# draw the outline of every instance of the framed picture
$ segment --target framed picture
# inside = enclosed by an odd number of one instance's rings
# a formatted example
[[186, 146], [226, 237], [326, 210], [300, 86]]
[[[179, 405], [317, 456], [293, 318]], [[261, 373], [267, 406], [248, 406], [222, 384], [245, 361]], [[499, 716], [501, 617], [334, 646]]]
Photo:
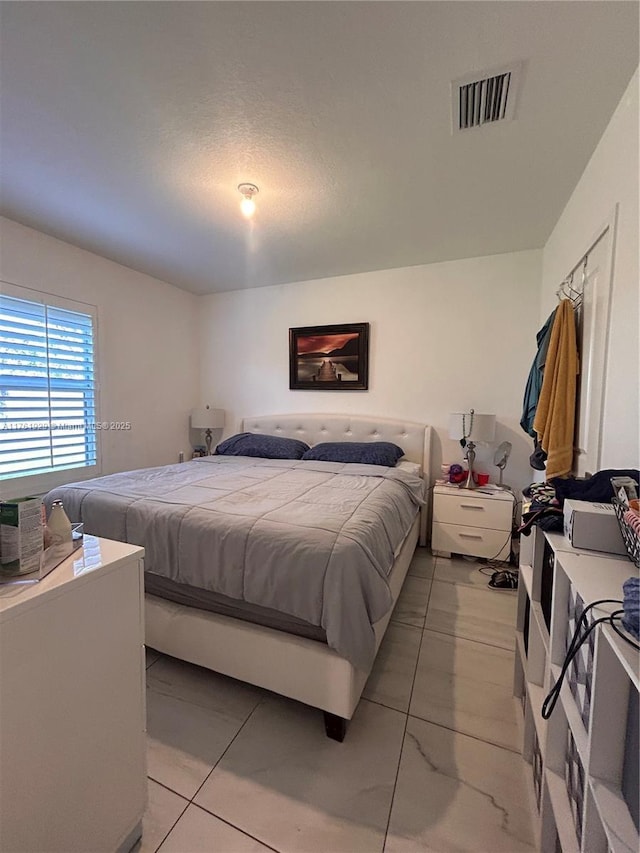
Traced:
[[368, 365], [369, 323], [364, 323], [290, 328], [289, 336], [290, 389], [305, 390], [368, 390]]

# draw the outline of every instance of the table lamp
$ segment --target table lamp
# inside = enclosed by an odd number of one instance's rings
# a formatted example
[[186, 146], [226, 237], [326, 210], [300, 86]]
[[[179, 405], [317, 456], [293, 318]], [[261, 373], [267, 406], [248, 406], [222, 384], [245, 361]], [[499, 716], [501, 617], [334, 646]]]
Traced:
[[479, 414], [472, 409], [468, 412], [451, 414], [449, 422], [449, 437], [458, 441], [467, 448], [466, 456], [468, 463], [468, 474], [466, 482], [460, 485], [460, 488], [475, 489], [476, 487], [473, 477], [473, 466], [475, 459], [475, 447], [477, 443], [490, 443], [494, 440], [496, 415], [490, 414]]
[[224, 410], [214, 409], [207, 405], [205, 407], [192, 410], [190, 416], [190, 424], [193, 429], [205, 430], [205, 442], [207, 450], [207, 455], [211, 455], [212, 435], [212, 429], [224, 428], [225, 418]]

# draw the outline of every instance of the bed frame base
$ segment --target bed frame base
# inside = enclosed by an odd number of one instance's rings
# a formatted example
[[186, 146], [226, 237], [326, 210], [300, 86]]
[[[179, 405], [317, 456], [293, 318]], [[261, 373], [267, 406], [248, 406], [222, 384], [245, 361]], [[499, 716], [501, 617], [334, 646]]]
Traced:
[[[146, 645], [158, 651], [269, 690], [320, 709], [338, 720], [351, 720], [370, 672], [357, 669], [325, 644], [233, 618], [185, 606], [147, 594], [145, 600]], [[390, 576], [390, 587], [395, 605], [418, 540], [420, 521], [417, 517], [402, 547]], [[392, 614], [392, 609], [374, 626], [377, 650], [381, 642]]]
[[[355, 669], [350, 663], [324, 644], [218, 614], [211, 613], [147, 595], [145, 601], [146, 644], [161, 652], [286, 696], [324, 711], [326, 734], [339, 742], [344, 739], [348, 720], [352, 718], [370, 672]], [[422, 466], [427, 488], [430, 484], [430, 428], [426, 425], [387, 419], [375, 419], [352, 415], [322, 414], [291, 414], [244, 419], [242, 426], [243, 431], [298, 438], [311, 444], [330, 441], [392, 441], [404, 449], [406, 459]], [[388, 578], [394, 605], [397, 600], [417, 543], [426, 544], [428, 509], [425, 505], [415, 521], [398, 554]], [[392, 614], [391, 610], [374, 625], [376, 651], [381, 642]]]
[[339, 742], [343, 742], [346, 734], [348, 720], [333, 714], [329, 712], [325, 711], [324, 714], [325, 730], [328, 737]]

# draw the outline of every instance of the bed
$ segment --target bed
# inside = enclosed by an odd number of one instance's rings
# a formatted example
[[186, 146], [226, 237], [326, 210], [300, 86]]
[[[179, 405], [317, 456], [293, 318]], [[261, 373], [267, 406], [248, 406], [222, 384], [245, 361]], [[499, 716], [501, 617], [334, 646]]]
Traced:
[[[145, 619], [147, 645], [169, 655], [273, 691], [323, 710], [327, 735], [341, 741], [358, 702], [393, 611], [417, 543], [426, 544], [427, 505], [412, 515], [384, 567], [380, 557], [372, 574], [366, 574], [367, 599], [364, 605], [352, 591], [353, 578], [365, 577], [363, 550], [369, 556], [369, 542], [342, 551], [343, 539], [336, 538], [329, 567], [317, 582], [324, 600], [313, 594], [313, 575], [305, 573], [314, 558], [316, 543], [301, 542], [298, 560], [285, 567], [283, 558], [299, 552], [291, 519], [272, 509], [267, 520], [283, 522], [272, 556], [283, 579], [267, 583], [251, 555], [258, 552], [263, 560], [270, 547], [268, 539], [260, 540], [262, 521], [231, 492], [223, 494], [225, 512], [250, 517], [251, 536], [242, 540], [244, 566], [240, 591], [217, 585], [214, 589], [246, 600], [245, 608], [259, 602], [270, 615], [274, 585], [291, 600], [283, 606], [292, 624], [282, 624], [213, 604], [185, 599], [170, 588], [185, 581], [171, 563], [196, 571], [199, 555], [214, 556], [221, 566], [240, 559], [231, 548], [235, 534], [233, 526], [206, 539], [195, 538], [196, 521], [211, 505], [185, 508], [187, 498], [197, 500], [200, 484], [217, 486], [235, 479], [263, 487], [271, 496], [311, 479], [308, 495], [349, 487], [371, 491], [370, 503], [389, 501], [383, 489], [411, 492], [415, 503], [417, 473], [421, 476], [420, 491], [426, 500], [428, 492], [421, 484], [430, 482], [430, 428], [423, 424], [358, 416], [305, 414], [246, 418], [242, 425], [242, 432], [298, 439], [312, 446], [329, 441], [352, 442], [389, 441], [401, 447], [405, 454], [398, 470], [316, 463], [217, 457], [186, 465], [115, 475], [62, 487], [48, 494], [45, 503], [61, 498], [73, 521], [84, 521], [87, 532], [144, 545], [153, 570], [146, 574]], [[392, 505], [387, 519], [371, 514], [365, 518], [373, 536], [382, 524], [391, 528]], [[137, 481], [128, 478], [138, 473], [145, 479], [145, 498], [136, 498]], [[146, 525], [146, 542], [136, 518], [152, 509], [153, 515]], [[211, 484], [207, 478], [190, 484], [193, 471], [217, 474]], [[253, 485], [242, 490], [242, 501], [253, 499]], [[236, 570], [226, 572], [229, 584], [239, 584]], [[340, 492], [343, 505], [349, 504], [350, 491]], [[158, 574], [161, 559], [170, 566]], [[322, 625], [320, 637], [310, 629]], [[295, 517], [294, 503], [285, 510]], [[359, 630], [365, 608], [367, 621]], [[172, 527], [183, 532], [171, 537]], [[304, 608], [317, 607], [315, 615]], [[296, 570], [304, 563], [305, 574]]]

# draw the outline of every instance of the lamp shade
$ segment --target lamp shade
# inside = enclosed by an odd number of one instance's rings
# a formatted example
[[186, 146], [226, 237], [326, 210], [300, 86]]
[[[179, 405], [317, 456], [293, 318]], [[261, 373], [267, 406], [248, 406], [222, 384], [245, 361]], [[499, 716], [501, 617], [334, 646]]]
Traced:
[[477, 413], [472, 410], [468, 412], [451, 413], [449, 421], [449, 438], [457, 440], [466, 439], [467, 441], [477, 443], [481, 442], [490, 443], [494, 440], [495, 434], [495, 427], [496, 417], [492, 414], [485, 414]]
[[224, 410], [206, 407], [191, 410], [190, 419], [191, 427], [195, 429], [215, 429], [224, 427], [225, 419], [225, 414]]

